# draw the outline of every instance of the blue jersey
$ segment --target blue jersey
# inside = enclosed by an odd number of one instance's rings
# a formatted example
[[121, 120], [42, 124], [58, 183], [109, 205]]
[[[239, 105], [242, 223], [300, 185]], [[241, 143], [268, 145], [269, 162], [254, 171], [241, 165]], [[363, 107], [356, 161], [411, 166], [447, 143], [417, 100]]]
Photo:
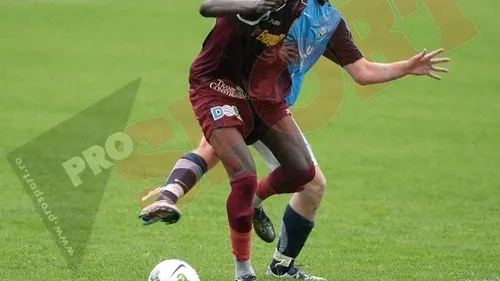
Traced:
[[291, 106], [296, 102], [302, 86], [305, 75], [319, 59], [323, 54], [329, 43], [332, 36], [337, 28], [342, 17], [339, 11], [327, 2], [323, 5], [319, 4], [317, 0], [309, 0], [307, 5], [301, 15], [296, 21], [289, 32], [286, 38], [287, 41], [295, 41], [299, 52], [299, 57], [290, 64], [289, 67], [292, 79], [292, 87], [290, 95], [286, 99], [287, 104]]

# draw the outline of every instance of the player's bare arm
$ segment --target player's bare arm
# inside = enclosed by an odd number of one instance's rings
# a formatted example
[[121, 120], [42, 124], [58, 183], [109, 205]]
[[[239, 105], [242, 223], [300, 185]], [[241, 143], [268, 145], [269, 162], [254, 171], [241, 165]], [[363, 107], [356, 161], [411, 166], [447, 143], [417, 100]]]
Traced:
[[379, 63], [371, 62], [363, 58], [351, 64], [344, 67], [346, 70], [357, 83], [362, 85], [366, 85], [386, 82], [404, 77], [408, 75], [425, 75], [435, 79], [442, 79], [436, 72], [448, 72], [448, 69], [443, 67], [439, 67], [438, 64], [449, 62], [451, 60], [446, 57], [436, 57], [444, 51], [443, 49], [438, 49], [428, 54], [425, 50], [409, 59], [404, 61], [389, 63]]
[[389, 63], [380, 63], [372, 62], [363, 57], [361, 52], [354, 42], [346, 22], [342, 18], [337, 29], [331, 38], [329, 46], [323, 55], [332, 61], [343, 67], [358, 84], [363, 85], [382, 83], [390, 81], [404, 77], [408, 75], [426, 75], [435, 79], [442, 79], [437, 73], [449, 72], [447, 68], [438, 66], [439, 64], [448, 62], [451, 60], [446, 57], [438, 57], [445, 49], [438, 49], [428, 54], [426, 50], [406, 60]]
[[263, 14], [267, 12], [275, 10], [283, 5], [283, 0], [206, 0], [201, 4], [200, 9], [200, 14], [205, 17], [219, 17], [235, 15], [237, 14], [246, 15]]

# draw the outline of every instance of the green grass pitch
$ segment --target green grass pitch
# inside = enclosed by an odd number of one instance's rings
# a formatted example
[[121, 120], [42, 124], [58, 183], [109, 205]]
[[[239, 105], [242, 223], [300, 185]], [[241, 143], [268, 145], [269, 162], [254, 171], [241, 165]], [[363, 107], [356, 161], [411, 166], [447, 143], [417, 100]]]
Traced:
[[[395, 82], [372, 98], [361, 101], [346, 75], [336, 78], [345, 94], [339, 110], [325, 123], [307, 134], [329, 183], [315, 228], [299, 260], [313, 273], [334, 280], [380, 280], [485, 281], [500, 280], [500, 100], [498, 14], [500, 2], [460, 0], [459, 4], [466, 17], [474, 21], [478, 36], [446, 52], [452, 59], [449, 73], [439, 82], [423, 78], [409, 78]], [[189, 67], [213, 21], [199, 16], [197, 12], [199, 1], [63, 0], [0, 0], [0, 155], [5, 155], [139, 77], [142, 81], [128, 123], [158, 116], [164, 116], [173, 129], [171, 139], [163, 148], [184, 151], [190, 149], [182, 127], [166, 108], [186, 95]], [[4, 156], [0, 163], [0, 280], [145, 280], [156, 263], [169, 258], [184, 259], [196, 268], [203, 280], [232, 280], [233, 269], [225, 211], [228, 183], [220, 181], [203, 184], [194, 200], [183, 209], [185, 215], [177, 225], [143, 227], [137, 217], [139, 210], [134, 195], [154, 180], [139, 182], [125, 181], [114, 171], [107, 185], [78, 271], [72, 271], [8, 161]], [[440, 33], [422, 1], [405, 1], [422, 9], [404, 16], [397, 13], [393, 29], [405, 34], [414, 50], [440, 47]], [[396, 48], [369, 40], [374, 27], [357, 20], [356, 14], [346, 8], [345, 12], [357, 41], [368, 35], [362, 45], [363, 49], [379, 44], [375, 50], [385, 55]], [[261, 279], [275, 247], [254, 238], [254, 265]], [[324, 69], [316, 69], [316, 76], [310, 75], [299, 106], [306, 107], [314, 102], [318, 79], [329, 79]], [[288, 196], [270, 198], [265, 206], [277, 227]], [[322, 108], [297, 115], [301, 124], [318, 117], [327, 108]], [[334, 1], [341, 9], [358, 0]], [[67, 139], [53, 139], [58, 146], [67, 146]], [[266, 171], [261, 161], [257, 160], [260, 176]], [[91, 135], [93, 128], [79, 128]], [[460, 25], [453, 31], [460, 36]], [[385, 0], [372, 1], [382, 6]]]

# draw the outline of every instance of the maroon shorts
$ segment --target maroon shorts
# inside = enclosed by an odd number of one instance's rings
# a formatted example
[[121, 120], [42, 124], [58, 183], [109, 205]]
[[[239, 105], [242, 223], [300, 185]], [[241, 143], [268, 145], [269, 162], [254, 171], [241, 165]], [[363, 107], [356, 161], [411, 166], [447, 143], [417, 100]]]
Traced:
[[250, 101], [245, 93], [238, 87], [228, 81], [218, 79], [198, 87], [190, 90], [190, 100], [193, 106], [194, 112], [206, 139], [210, 142], [211, 135], [214, 130], [227, 127], [236, 127], [248, 144], [252, 144], [256, 141], [272, 126], [284, 117], [290, 114], [287, 104], [283, 101], [278, 102], [264, 101]]

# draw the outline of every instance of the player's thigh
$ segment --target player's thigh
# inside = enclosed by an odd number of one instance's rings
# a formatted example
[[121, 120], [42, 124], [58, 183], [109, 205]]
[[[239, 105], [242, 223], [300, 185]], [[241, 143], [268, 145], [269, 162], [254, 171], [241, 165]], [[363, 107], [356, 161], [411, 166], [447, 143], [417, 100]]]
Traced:
[[[253, 126], [253, 111], [246, 100], [234, 98], [223, 94], [213, 89], [208, 84], [197, 88], [190, 90], [190, 100], [193, 106], [193, 110], [205, 136], [213, 151], [224, 164], [230, 176], [238, 174], [245, 171], [255, 171], [252, 157], [244, 141], [244, 136], [246, 136]], [[202, 139], [201, 145], [206, 145]]]
[[235, 98], [221, 93], [216, 90], [211, 88], [210, 83], [189, 90], [189, 97], [196, 117], [201, 127], [205, 140], [202, 139], [200, 146], [206, 145], [205, 139], [211, 144], [211, 134], [216, 129], [231, 127], [236, 127], [244, 137], [246, 136], [253, 126], [253, 111], [247, 100]]
[[210, 143], [224, 166], [230, 179], [233, 179], [244, 174], [255, 174], [256, 172], [254, 161], [241, 133], [236, 127], [225, 127], [214, 130], [211, 134]]
[[[268, 167], [272, 171], [281, 165], [280, 164], [272, 152], [263, 142], [259, 140], [252, 145], [259, 154], [263, 159]], [[310, 144], [305, 136], [299, 128], [300, 133], [305, 143], [313, 163], [316, 167], [316, 172], [321, 172], [315, 155]], [[325, 186], [320, 183], [325, 181], [322, 173], [318, 173], [314, 181], [315, 186]]]
[[283, 168], [291, 172], [300, 172], [305, 169], [308, 169], [313, 163], [308, 149], [304, 139], [297, 125], [291, 116], [287, 115], [282, 118], [264, 133], [261, 139], [264, 144], [271, 150]]
[[281, 165], [280, 164], [272, 152], [263, 142], [259, 140], [252, 145], [254, 148], [259, 154], [263, 159], [270, 170], [272, 171], [279, 167]]
[[[302, 137], [304, 141], [309, 154], [314, 165], [316, 166], [317, 170], [319, 169], [319, 165], [316, 157], [314, 153], [311, 145], [307, 139], [298, 126], [297, 122], [296, 124], [299, 129], [301, 136]], [[294, 121], [295, 123], [295, 120]]]

